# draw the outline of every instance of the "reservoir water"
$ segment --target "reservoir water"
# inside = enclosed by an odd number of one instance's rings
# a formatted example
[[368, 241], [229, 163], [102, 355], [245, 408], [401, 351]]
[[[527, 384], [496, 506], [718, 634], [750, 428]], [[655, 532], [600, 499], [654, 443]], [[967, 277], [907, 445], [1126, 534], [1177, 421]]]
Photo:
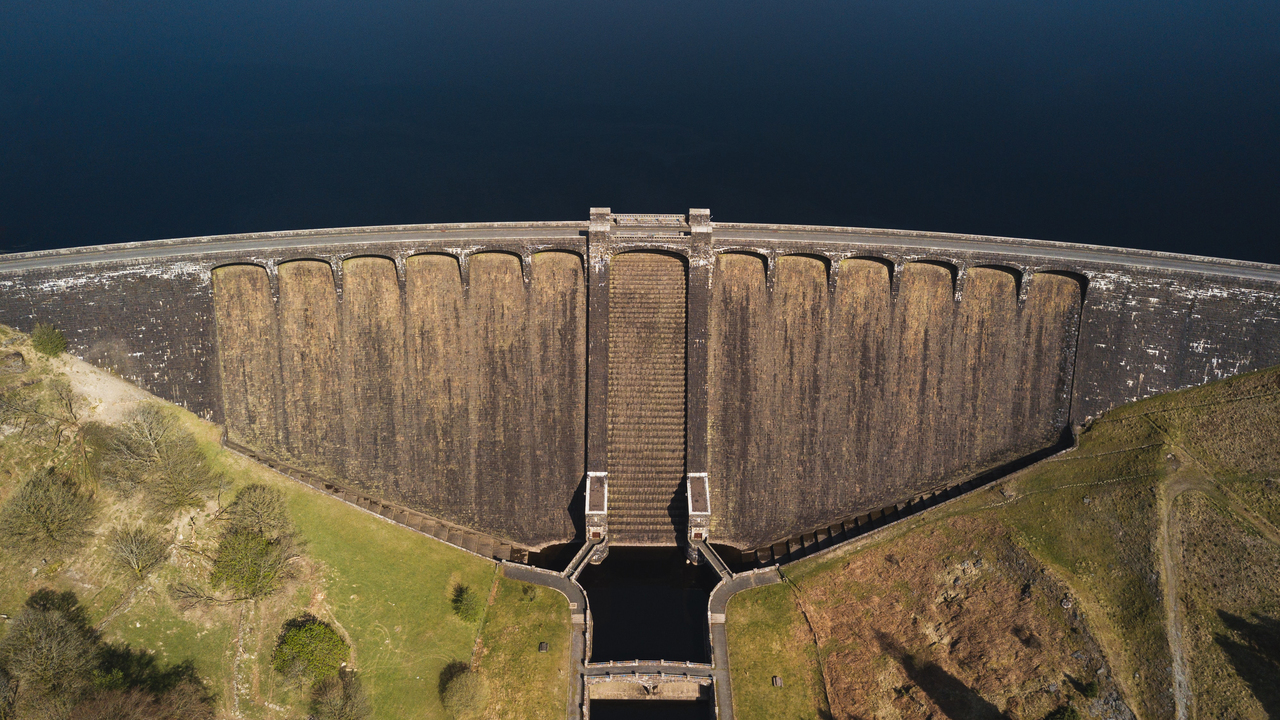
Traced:
[[280, 2], [159, 3], [30, 1], [0, 7], [0, 251], [278, 229], [428, 222], [581, 219], [592, 205], [623, 212], [677, 212], [709, 206], [715, 220], [872, 226], [1004, 235], [1138, 247], [1276, 262], [1272, 206], [1280, 193], [1280, 82], [1280, 2], [1019, 3], [1006, 0], [843, 3], [819, 0], [786, 3], [556, 0], [546, 3], [380, 0], [355, 4]]

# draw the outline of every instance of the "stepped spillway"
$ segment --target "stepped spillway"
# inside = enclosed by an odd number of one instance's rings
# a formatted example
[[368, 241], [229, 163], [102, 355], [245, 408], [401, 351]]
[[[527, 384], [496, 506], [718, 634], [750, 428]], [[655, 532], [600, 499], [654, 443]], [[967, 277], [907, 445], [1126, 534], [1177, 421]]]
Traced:
[[654, 253], [626, 253], [615, 258], [611, 267], [609, 305], [609, 386], [608, 413], [609, 523], [613, 543], [630, 545], [673, 544], [684, 532], [685, 510], [681, 495], [685, 458], [685, 363], [686, 307], [684, 265], [678, 258]]

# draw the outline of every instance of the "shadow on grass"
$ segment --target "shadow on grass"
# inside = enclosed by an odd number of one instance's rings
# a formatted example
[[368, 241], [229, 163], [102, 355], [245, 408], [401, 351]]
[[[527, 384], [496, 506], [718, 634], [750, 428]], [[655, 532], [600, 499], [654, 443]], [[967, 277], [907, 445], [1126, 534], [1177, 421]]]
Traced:
[[900, 663], [910, 680], [932, 700], [943, 714], [950, 718], [973, 720], [1007, 720], [994, 704], [987, 701], [971, 688], [937, 664], [930, 661], [917, 659], [886, 634], [877, 632], [877, 639], [883, 651]]
[[[59, 592], [46, 588], [35, 591], [24, 604], [32, 611], [58, 614], [85, 638], [80, 651], [87, 654], [89, 677], [83, 678], [97, 691], [141, 691], [157, 698], [181, 689], [181, 694], [199, 705], [209, 705], [214, 699], [190, 660], [165, 668], [150, 651], [106, 643], [90, 623], [88, 613], [72, 590]], [[47, 633], [31, 644], [31, 651], [47, 657], [55, 655], [68, 645], [58, 645], [56, 636]]]
[[144, 650], [136, 650], [127, 645], [121, 646], [107, 645], [100, 650], [99, 675], [94, 684], [104, 689], [142, 689], [156, 695], [163, 695], [185, 683], [204, 689], [204, 683], [200, 678], [193, 663], [189, 660], [167, 667], [162, 667], [153, 654]]
[[46, 588], [38, 590], [28, 597], [25, 603], [26, 607], [36, 610], [45, 612], [54, 611], [59, 613], [68, 621], [84, 632], [88, 633], [96, 639], [97, 633], [91, 627], [86, 609], [81, 605], [75, 592], [70, 590], [59, 592]]
[[1253, 694], [1271, 718], [1280, 718], [1280, 619], [1254, 614], [1251, 620], [1220, 610], [1217, 613], [1229, 632], [1215, 634], [1214, 640], [1227, 655], [1237, 673], [1249, 686]]

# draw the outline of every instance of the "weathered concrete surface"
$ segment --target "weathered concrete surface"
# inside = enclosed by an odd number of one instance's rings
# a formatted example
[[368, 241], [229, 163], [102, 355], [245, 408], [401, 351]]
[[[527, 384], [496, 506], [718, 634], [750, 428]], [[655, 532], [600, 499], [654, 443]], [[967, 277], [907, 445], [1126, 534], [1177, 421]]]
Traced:
[[[709, 472], [717, 540], [748, 547], [892, 504], [924, 484], [947, 483], [1047, 441], [1063, 426], [1130, 400], [1280, 363], [1280, 267], [1036, 241], [897, 231], [710, 223], [706, 216], [616, 216], [604, 211], [588, 222], [366, 228], [193, 239], [7, 256], [0, 260], [0, 322], [28, 331], [37, 320], [56, 322], [68, 335], [72, 351], [215, 421], [260, 453], [395, 503], [529, 546], [565, 540], [576, 534], [570, 508], [587, 469], [606, 470], [606, 422], [607, 362], [591, 375], [601, 393], [587, 398], [587, 272], [601, 335], [590, 359], [606, 359], [609, 263], [631, 250], [657, 250], [687, 257], [689, 359], [706, 351], [708, 372], [686, 367], [688, 471]], [[589, 403], [599, 460], [599, 467], [583, 467]]]
[[816, 257], [778, 257], [770, 291], [765, 258], [749, 254], [719, 255], [711, 316], [710, 391], [710, 448], [717, 521], [712, 535], [737, 546], [762, 545], [789, 532], [911, 497], [954, 478], [972, 474], [1053, 443], [1066, 427], [1082, 287], [1072, 279], [1050, 275], [1039, 277], [1020, 304], [1014, 275], [1001, 269], [973, 268], [957, 303], [952, 267], [920, 262], [903, 265], [893, 291], [889, 266], [870, 259], [841, 260], [833, 292], [829, 287], [827, 266]]
[[459, 263], [445, 255], [409, 257], [401, 284], [394, 261], [381, 257], [354, 257], [341, 263], [341, 296], [319, 262], [299, 261], [280, 266], [278, 303], [273, 302], [267, 270], [248, 264], [214, 269], [214, 292], [228, 434], [236, 441], [389, 500], [532, 546], [573, 536], [568, 506], [581, 474], [585, 350], [584, 295], [580, 258], [566, 252], [532, 254], [528, 279], [517, 254], [480, 252], [469, 258], [469, 284], [464, 293]]

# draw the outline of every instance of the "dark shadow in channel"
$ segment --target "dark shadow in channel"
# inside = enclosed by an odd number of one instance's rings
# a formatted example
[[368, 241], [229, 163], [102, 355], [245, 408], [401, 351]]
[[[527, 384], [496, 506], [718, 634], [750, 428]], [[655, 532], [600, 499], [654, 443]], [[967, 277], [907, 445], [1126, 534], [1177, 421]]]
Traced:
[[691, 702], [660, 700], [642, 700], [638, 701], [592, 701], [590, 707], [591, 720], [709, 720], [713, 717], [712, 706], [709, 702]]
[[1220, 610], [1217, 614], [1228, 629], [1228, 633], [1215, 633], [1214, 640], [1227, 655], [1237, 673], [1249, 686], [1256, 698], [1270, 718], [1280, 718], [1280, 619], [1254, 614], [1251, 620]]
[[911, 681], [917, 685], [938, 707], [944, 715], [955, 720], [1008, 720], [997, 707], [940, 666], [930, 661], [917, 659], [886, 634], [877, 632], [877, 639], [883, 651], [900, 663]]

